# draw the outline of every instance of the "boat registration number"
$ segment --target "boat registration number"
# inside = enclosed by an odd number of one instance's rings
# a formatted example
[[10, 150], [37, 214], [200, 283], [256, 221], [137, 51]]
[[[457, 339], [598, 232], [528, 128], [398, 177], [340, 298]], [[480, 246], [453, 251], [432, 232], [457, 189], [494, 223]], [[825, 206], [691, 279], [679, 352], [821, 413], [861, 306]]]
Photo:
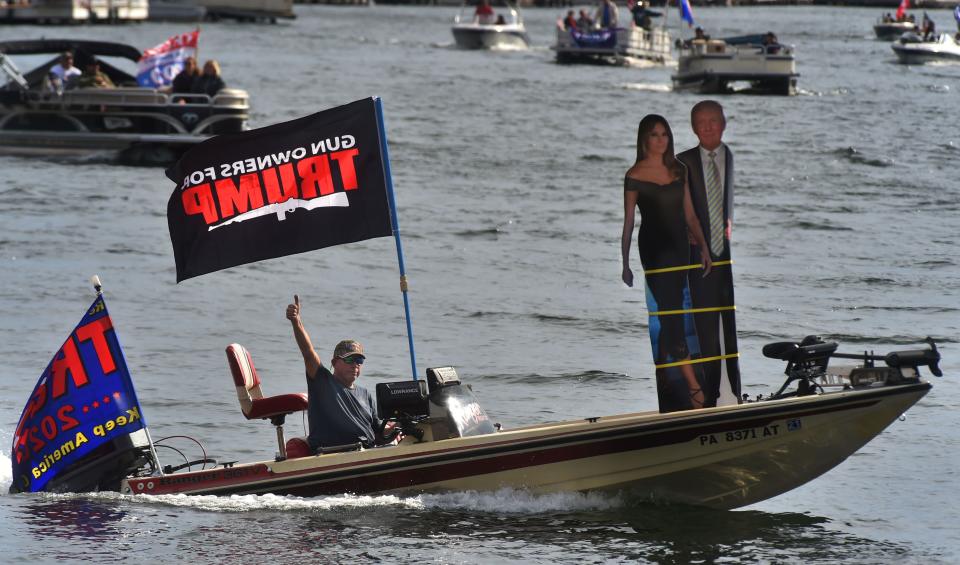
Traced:
[[772, 425], [735, 430], [719, 433], [704, 434], [699, 436], [700, 445], [711, 445], [723, 443], [732, 443], [778, 436], [780, 434], [780, 424], [770, 424]]

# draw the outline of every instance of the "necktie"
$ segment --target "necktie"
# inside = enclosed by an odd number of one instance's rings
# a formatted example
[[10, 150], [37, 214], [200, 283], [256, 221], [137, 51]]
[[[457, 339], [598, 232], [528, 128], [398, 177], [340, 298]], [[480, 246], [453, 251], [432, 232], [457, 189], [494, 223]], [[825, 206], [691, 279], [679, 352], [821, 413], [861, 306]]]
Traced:
[[723, 190], [718, 167], [715, 160], [716, 152], [711, 151], [708, 158], [706, 183], [710, 232], [709, 247], [714, 256], [722, 255], [724, 245], [723, 206]]

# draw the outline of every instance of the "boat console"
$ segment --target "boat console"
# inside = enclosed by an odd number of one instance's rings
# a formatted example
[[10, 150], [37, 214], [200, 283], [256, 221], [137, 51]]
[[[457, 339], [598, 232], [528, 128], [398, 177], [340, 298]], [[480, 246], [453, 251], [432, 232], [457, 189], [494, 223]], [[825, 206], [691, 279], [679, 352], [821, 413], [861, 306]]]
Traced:
[[[810, 335], [798, 342], [776, 342], [765, 345], [761, 351], [765, 357], [787, 361], [785, 372], [787, 379], [781, 388], [770, 398], [780, 398], [813, 394], [827, 385], [840, 385], [847, 389], [875, 385], [889, 385], [917, 381], [919, 377], [919, 368], [924, 365], [935, 376], [943, 376], [939, 366], [940, 354], [933, 339], [929, 337], [925, 341], [931, 346], [926, 349], [898, 351], [891, 352], [886, 355], [838, 353], [836, 342], [824, 342], [819, 336]], [[828, 364], [832, 358], [859, 360], [861, 365], [828, 374]], [[785, 392], [793, 381], [798, 381], [796, 390]], [[883, 361], [886, 367], [876, 367], [875, 361]]]
[[389, 436], [384, 437], [384, 441], [393, 441], [399, 433], [418, 442], [433, 441], [494, 433], [496, 429], [474, 395], [470, 387], [462, 384], [454, 367], [427, 368], [427, 381], [404, 381], [389, 383], [379, 383], [376, 388], [377, 403], [381, 417], [385, 418], [384, 425], [391, 421], [395, 423], [395, 431]]

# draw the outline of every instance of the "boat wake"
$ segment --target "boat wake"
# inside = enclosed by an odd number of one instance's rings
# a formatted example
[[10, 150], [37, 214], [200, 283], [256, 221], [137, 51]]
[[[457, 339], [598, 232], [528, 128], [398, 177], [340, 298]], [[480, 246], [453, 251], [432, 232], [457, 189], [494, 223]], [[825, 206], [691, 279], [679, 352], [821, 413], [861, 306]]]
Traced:
[[650, 92], [670, 92], [672, 89], [671, 85], [664, 83], [627, 83], [622, 85], [623, 88], [627, 90], [632, 90]]
[[[83, 499], [104, 502], [119, 502], [187, 508], [206, 512], [233, 513], [269, 511], [313, 513], [376, 509], [409, 511], [430, 510], [463, 511], [501, 514], [538, 514], [562, 511], [601, 511], [622, 507], [621, 500], [615, 496], [596, 493], [581, 493], [571, 492], [548, 494], [536, 494], [523, 490], [505, 488], [494, 492], [465, 491], [411, 496], [383, 495], [355, 495], [347, 494], [323, 497], [307, 498], [269, 494], [261, 495], [231, 495], [227, 496], [174, 494], [170, 495], [125, 495], [114, 492], [84, 493], [38, 493], [34, 495], [49, 501]], [[8, 471], [4, 473], [4, 492], [8, 490], [11, 477]]]

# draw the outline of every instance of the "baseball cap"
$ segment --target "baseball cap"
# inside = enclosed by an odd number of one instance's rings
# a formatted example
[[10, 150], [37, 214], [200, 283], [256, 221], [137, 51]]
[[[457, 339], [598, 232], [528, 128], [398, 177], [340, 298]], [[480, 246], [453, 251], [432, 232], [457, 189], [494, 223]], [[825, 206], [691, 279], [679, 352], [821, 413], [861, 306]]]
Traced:
[[334, 352], [334, 357], [343, 359], [344, 358], [351, 355], [359, 355], [365, 357], [364, 351], [362, 346], [358, 341], [352, 340], [342, 340], [336, 346]]

